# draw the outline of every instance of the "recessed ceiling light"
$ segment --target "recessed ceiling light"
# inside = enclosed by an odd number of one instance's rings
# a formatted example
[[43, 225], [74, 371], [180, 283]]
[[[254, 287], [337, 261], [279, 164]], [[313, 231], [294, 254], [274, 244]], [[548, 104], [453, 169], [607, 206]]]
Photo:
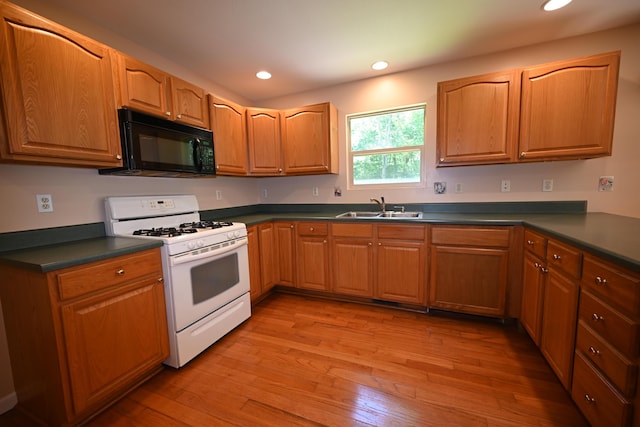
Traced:
[[543, 5], [543, 9], [546, 11], [553, 11], [561, 8], [564, 7], [569, 4], [573, 0], [547, 0]]
[[371, 65], [371, 67], [372, 69], [377, 71], [386, 69], [388, 66], [389, 65], [388, 62], [384, 61], [378, 61]]
[[267, 71], [265, 71], [263, 70], [256, 73], [256, 77], [263, 80], [267, 80], [271, 78], [273, 76]]

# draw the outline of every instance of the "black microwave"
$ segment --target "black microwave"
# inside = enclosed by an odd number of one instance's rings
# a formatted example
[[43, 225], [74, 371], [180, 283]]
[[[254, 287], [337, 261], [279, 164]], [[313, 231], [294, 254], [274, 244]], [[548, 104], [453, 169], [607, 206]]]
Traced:
[[144, 176], [182, 177], [215, 176], [215, 163], [213, 141], [213, 135], [211, 131], [182, 124], [123, 108], [118, 111], [123, 161], [123, 167], [106, 169], [100, 169], [99, 174], [137, 175]]

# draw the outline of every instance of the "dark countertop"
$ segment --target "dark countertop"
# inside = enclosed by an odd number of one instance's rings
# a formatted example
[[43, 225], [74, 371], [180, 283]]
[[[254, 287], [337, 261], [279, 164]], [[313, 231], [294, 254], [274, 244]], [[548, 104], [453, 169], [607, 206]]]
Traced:
[[151, 241], [142, 239], [115, 237], [98, 237], [88, 239], [24, 249], [6, 253], [0, 254], [0, 262], [34, 270], [42, 272], [46, 272], [127, 254], [162, 246], [161, 242], [155, 240]]
[[482, 225], [525, 225], [571, 244], [581, 249], [586, 250], [629, 269], [640, 272], [640, 219], [604, 213], [497, 213], [462, 213], [448, 212], [434, 213], [424, 212], [422, 219], [398, 218], [391, 219], [351, 218], [336, 218], [335, 216], [345, 211], [337, 212], [309, 212], [252, 214], [229, 217], [225, 219], [250, 225], [273, 220], [366, 221], [373, 221], [385, 223], [403, 222], [416, 223]]

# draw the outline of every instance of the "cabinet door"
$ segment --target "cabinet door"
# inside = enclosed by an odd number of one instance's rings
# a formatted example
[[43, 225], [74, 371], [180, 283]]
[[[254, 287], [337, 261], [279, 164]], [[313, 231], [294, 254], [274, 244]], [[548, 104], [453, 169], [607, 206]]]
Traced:
[[274, 223], [277, 252], [277, 270], [278, 274], [277, 283], [281, 285], [293, 287], [296, 285], [295, 274], [295, 227], [294, 223], [288, 222], [278, 222]]
[[524, 69], [522, 77], [522, 96], [520, 134], [520, 160], [528, 160], [599, 157], [611, 154], [618, 76], [620, 51], [573, 60], [557, 62]]
[[571, 379], [577, 319], [578, 287], [576, 283], [551, 267], [546, 277], [544, 293], [542, 324], [540, 347], [541, 351], [565, 388], [569, 390]]
[[437, 166], [515, 162], [518, 132], [520, 81], [517, 70], [500, 73], [495, 73], [443, 82], [438, 83], [437, 152]]
[[210, 121], [208, 101], [204, 89], [176, 77], [171, 77], [173, 119], [179, 122], [198, 127], [208, 129]]
[[262, 294], [261, 283], [260, 252], [258, 229], [257, 225], [247, 226], [248, 252], [250, 276], [250, 296], [252, 302], [258, 299]]
[[249, 173], [252, 175], [278, 175], [282, 174], [280, 119], [279, 111], [267, 109], [248, 108], [246, 115], [248, 136], [249, 166]]
[[247, 141], [245, 121], [245, 107], [218, 97], [211, 95], [210, 100], [211, 125], [214, 136], [214, 144], [216, 168], [216, 173], [222, 175], [247, 175]]
[[104, 403], [110, 396], [118, 393], [123, 387], [142, 375], [155, 365], [159, 365], [169, 354], [163, 283], [155, 277], [129, 284], [109, 292], [73, 302], [61, 307], [62, 323], [66, 345], [71, 393], [75, 413], [79, 413]]
[[375, 296], [380, 299], [398, 302], [424, 305], [426, 284], [425, 277], [425, 244], [421, 242], [413, 242], [382, 240], [376, 245], [376, 267], [377, 265]]
[[351, 295], [366, 297], [373, 297], [373, 285], [374, 281], [373, 270], [373, 248], [372, 239], [363, 239], [344, 237], [334, 237], [332, 243], [332, 263], [333, 273], [332, 290], [337, 293]]
[[522, 291], [522, 301], [520, 319], [522, 325], [536, 344], [540, 346], [541, 326], [544, 292], [544, 278], [546, 269], [540, 260], [532, 254], [528, 252], [524, 256], [524, 261]]
[[508, 275], [508, 249], [468, 247], [444, 246], [433, 245], [431, 249], [431, 268], [429, 305], [433, 307], [476, 314], [503, 317], [505, 313], [506, 290]]
[[260, 253], [261, 284], [262, 294], [268, 291], [276, 284], [277, 276], [275, 236], [273, 223], [263, 223], [258, 226]]
[[0, 155], [7, 160], [86, 166], [122, 166], [122, 161], [115, 98], [113, 51], [105, 46], [6, 2], [1, 2], [0, 7], [3, 18], [0, 37], [0, 80], [2, 102], [4, 107], [6, 139], [0, 146]]
[[119, 53], [118, 56], [118, 70], [120, 94], [120, 105], [168, 119], [172, 119], [171, 102], [171, 95], [170, 78], [166, 73], [132, 57]]
[[287, 110], [281, 113], [282, 144], [283, 156], [283, 169], [285, 174], [311, 174], [338, 173], [337, 132], [337, 111], [330, 103], [325, 103], [305, 107]]
[[326, 237], [304, 236], [297, 236], [297, 286], [304, 289], [320, 290], [324, 291], [329, 290], [329, 245]]

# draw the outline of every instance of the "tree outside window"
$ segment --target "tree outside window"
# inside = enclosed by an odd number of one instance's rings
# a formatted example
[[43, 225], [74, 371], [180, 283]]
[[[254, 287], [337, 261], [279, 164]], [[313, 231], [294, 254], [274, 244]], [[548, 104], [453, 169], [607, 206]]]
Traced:
[[351, 169], [350, 184], [354, 186], [376, 185], [413, 186], [422, 184], [424, 180], [423, 171], [425, 104], [362, 114], [356, 114], [347, 116], [349, 156]]

